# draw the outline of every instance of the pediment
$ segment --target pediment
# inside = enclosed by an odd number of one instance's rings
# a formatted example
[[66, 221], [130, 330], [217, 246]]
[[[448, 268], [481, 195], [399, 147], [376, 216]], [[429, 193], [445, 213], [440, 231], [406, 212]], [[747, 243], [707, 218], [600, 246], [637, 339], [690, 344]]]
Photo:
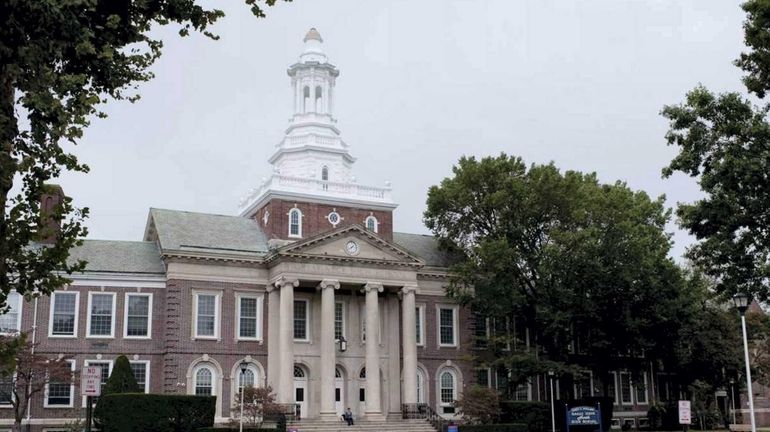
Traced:
[[419, 266], [425, 265], [423, 261], [402, 248], [367, 231], [359, 225], [352, 225], [285, 246], [279, 249], [272, 258], [282, 257], [295, 257], [313, 259], [363, 262], [396, 265]]

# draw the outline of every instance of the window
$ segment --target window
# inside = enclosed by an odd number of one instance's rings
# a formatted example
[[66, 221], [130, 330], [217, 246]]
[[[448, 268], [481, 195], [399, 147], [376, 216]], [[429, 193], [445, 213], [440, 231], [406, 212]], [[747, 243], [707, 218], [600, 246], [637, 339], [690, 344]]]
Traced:
[[491, 371], [489, 368], [477, 369], [477, 384], [482, 387], [491, 387], [490, 377], [491, 375]]
[[88, 332], [88, 337], [114, 337], [114, 332], [115, 298], [115, 293], [99, 293], [89, 292], [89, 299]]
[[582, 398], [589, 397], [593, 395], [592, 386], [592, 381], [593, 375], [592, 371], [583, 371], [583, 374], [575, 377], [574, 382], [574, 394], [575, 398]]
[[334, 321], [334, 330], [335, 340], [339, 341], [341, 338], [345, 337], [345, 324], [344, 307], [344, 303], [340, 302], [335, 302]]
[[294, 300], [294, 340], [308, 341], [308, 300]]
[[439, 307], [438, 310], [439, 346], [448, 346], [452, 347], [457, 346], [457, 327], [456, 323], [457, 319], [457, 308], [453, 307]]
[[636, 396], [636, 400], [638, 404], [644, 405], [648, 404], [647, 378], [647, 373], [643, 372], [639, 382], [635, 382], [633, 385], [635, 389]]
[[617, 392], [616, 382], [617, 378], [617, 373], [615, 372], [611, 372], [609, 376], [610, 381], [608, 387], [608, 396], [613, 398], [614, 404], [618, 404], [619, 400]]
[[324, 181], [328, 181], [329, 179], [329, 171], [327, 166], [323, 166], [321, 172], [321, 180]]
[[297, 208], [292, 208], [289, 213], [289, 237], [302, 237], [302, 215], [301, 211]]
[[14, 375], [9, 375], [4, 377], [0, 377], [0, 407], [10, 407], [12, 403], [13, 399], [14, 383], [15, 378]]
[[144, 393], [150, 393], [149, 384], [150, 384], [149, 377], [149, 361], [130, 361], [130, 366], [137, 383]]
[[246, 373], [241, 373], [240, 362], [236, 367], [237, 380], [238, 384], [235, 388], [235, 393], [237, 396], [244, 387], [257, 387], [260, 385], [261, 381], [259, 376], [259, 372], [255, 365], [251, 363], [249, 363], [245, 372]]
[[209, 366], [199, 366], [196, 370], [194, 376], [195, 381], [194, 386], [195, 396], [209, 396], [214, 395], [214, 390], [213, 386], [214, 380], [214, 372]]
[[218, 319], [219, 311], [219, 295], [207, 293], [196, 293], [195, 296], [196, 307], [195, 336], [201, 338], [217, 338], [219, 331]]
[[54, 292], [51, 298], [52, 305], [49, 329], [49, 336], [56, 337], [75, 337], [77, 333], [77, 321], [79, 292]]
[[439, 374], [439, 404], [442, 408], [442, 413], [446, 414], [450, 414], [454, 413], [454, 409], [453, 405], [457, 397], [456, 391], [457, 387], [456, 382], [456, 377], [453, 371], [445, 370]]
[[424, 346], [424, 342], [425, 338], [424, 334], [425, 306], [421, 305], [416, 307], [415, 313], [416, 333], [416, 345], [420, 346]]
[[423, 369], [418, 368], [417, 371], [417, 403], [425, 403], [426, 399], [425, 392], [426, 386], [426, 382], [425, 375], [422, 370]]
[[[46, 386], [45, 394], [46, 394], [44, 405], [46, 407], [73, 407], [74, 391], [74, 380], [70, 378], [69, 382], [65, 381], [59, 381], [51, 380]], [[74, 373], [75, 367], [75, 360], [66, 360], [70, 364], [70, 368]]]
[[238, 339], [257, 340], [261, 339], [261, 321], [262, 297], [257, 297], [237, 296], [238, 308]]
[[520, 401], [527, 401], [531, 400], [531, 383], [526, 383], [517, 385], [514, 391], [513, 396], [513, 400]]
[[621, 403], [624, 405], [632, 405], [632, 392], [631, 377], [628, 372], [620, 372], [619, 376], [620, 380], [620, 387]]
[[10, 292], [7, 297], [6, 302], [9, 309], [6, 313], [0, 316], [0, 333], [10, 334], [19, 332], [21, 329], [21, 316], [22, 296], [16, 292]]
[[[112, 370], [112, 361], [87, 360], [83, 363], [87, 366], [100, 367], [101, 369], [101, 385], [102, 393]], [[98, 402], [98, 397], [92, 397], [92, 404], [94, 405]], [[86, 403], [87, 400], [85, 396], [83, 396], [83, 406], [87, 406]]]
[[366, 229], [375, 233], [379, 232], [378, 231], [378, 221], [376, 217], [372, 216], [368, 216], [365, 221], [365, 225]]
[[152, 294], [128, 293], [126, 297], [124, 312], [124, 337], [131, 338], [149, 338], [151, 335], [151, 328]]

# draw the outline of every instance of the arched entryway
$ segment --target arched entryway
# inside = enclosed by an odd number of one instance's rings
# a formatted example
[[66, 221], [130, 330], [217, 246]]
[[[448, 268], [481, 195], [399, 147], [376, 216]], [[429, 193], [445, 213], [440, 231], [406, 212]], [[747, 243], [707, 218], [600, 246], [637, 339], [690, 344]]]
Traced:
[[[359, 371], [358, 388], [359, 392], [358, 397], [358, 415], [361, 416], [365, 415], [366, 409], [366, 401], [367, 397], [366, 392], [366, 368], [364, 367]], [[385, 376], [381, 368], [380, 370], [380, 401], [381, 405], [380, 408], [382, 413], [388, 412], [388, 399], [386, 395], [387, 387], [385, 381]]]
[[303, 366], [295, 364], [294, 367], [294, 382], [295, 402], [300, 406], [300, 418], [306, 418], [308, 414], [308, 374]]
[[337, 414], [341, 416], [344, 411], [346, 407], [345, 375], [343, 370], [338, 366], [335, 369], [335, 410]]

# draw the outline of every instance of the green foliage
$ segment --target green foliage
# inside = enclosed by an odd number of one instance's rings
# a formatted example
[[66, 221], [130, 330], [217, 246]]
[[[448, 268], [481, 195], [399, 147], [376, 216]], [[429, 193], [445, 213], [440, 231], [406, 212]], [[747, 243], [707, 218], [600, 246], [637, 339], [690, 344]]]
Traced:
[[[0, 3], [0, 213], [0, 307], [4, 306], [7, 294], [13, 290], [23, 294], [47, 294], [69, 282], [65, 275], [82, 270], [84, 262], [68, 262], [69, 251], [88, 232], [82, 223], [89, 213], [87, 209], [76, 209], [67, 197], [56, 210], [53, 219], [63, 224], [56, 243], [43, 247], [29, 247], [42, 238], [46, 220], [40, 212], [39, 200], [45, 183], [60, 176], [63, 171], [88, 172], [88, 167], [80, 163], [67, 146], [76, 145], [92, 118], [106, 116], [99, 107], [109, 99], [137, 101], [137, 85], [154, 77], [149, 68], [161, 54], [162, 42], [152, 37], [151, 29], [170, 24], [178, 25], [181, 36], [197, 31], [216, 39], [208, 28], [224, 15], [221, 10], [206, 8], [194, 0], [158, 1], [103, 0], [39, 1], [9, 0]], [[264, 5], [272, 6], [277, 0], [245, 0], [255, 16], [264, 16]]]
[[276, 430], [279, 432], [286, 432], [287, 428], [287, 420], [286, 415], [282, 414], [280, 414], [277, 421]]
[[[239, 427], [229, 427], [225, 428], [219, 427], [213, 427], [209, 428], [201, 428], [196, 430], [196, 432], [238, 432], [240, 431]], [[261, 428], [249, 427], [243, 426], [243, 432], [276, 432], [279, 431], [275, 428]]]
[[128, 359], [125, 355], [121, 355], [116, 359], [115, 364], [102, 392], [102, 395], [121, 393], [141, 393], [143, 390], [139, 386], [135, 378]]
[[742, 53], [735, 64], [748, 74], [742, 80], [749, 91], [763, 99], [770, 86], [770, 0], [749, 0], [741, 5], [747, 15], [747, 19], [744, 24], [744, 41], [751, 51]]
[[523, 424], [528, 426], [527, 432], [542, 432], [550, 430], [551, 419], [550, 414], [550, 405], [544, 402], [526, 401], [502, 401], [501, 406], [502, 413], [500, 420], [503, 423]]
[[567, 371], [572, 342], [579, 337], [582, 349], [592, 354], [590, 367], [602, 373], [616, 367], [617, 352], [642, 351], [653, 355], [670, 351], [670, 340], [658, 336], [672, 331], [679, 305], [685, 300], [680, 297], [681, 273], [668, 256], [671, 241], [664, 229], [671, 213], [664, 207], [664, 198], [651, 199], [645, 192], [631, 190], [623, 183], [601, 184], [595, 175], [571, 171], [561, 172], [554, 164], [526, 166], [522, 158], [503, 155], [478, 159], [464, 156], [453, 169], [453, 175], [429, 190], [425, 222], [446, 248], [460, 255], [460, 262], [452, 267], [449, 294], [483, 315], [498, 319], [519, 320], [529, 329], [533, 340], [547, 352], [547, 357], [513, 351], [497, 353], [490, 366], [503, 367], [512, 372], [511, 385], [521, 384], [529, 376], [552, 369]]
[[216, 406], [216, 396], [163, 395], [153, 394], [123, 393], [106, 395], [100, 398], [99, 403], [101, 408], [98, 419], [104, 432], [191, 432], [201, 428], [213, 426]]
[[511, 424], [495, 424], [473, 425], [460, 425], [458, 429], [461, 432], [531, 432], [531, 430], [527, 424], [521, 423], [515, 423]]
[[666, 136], [669, 145], [678, 146], [679, 153], [663, 171], [664, 176], [670, 176], [677, 171], [696, 178], [706, 197], [693, 203], [679, 205], [677, 212], [680, 224], [700, 241], [688, 251], [688, 256], [710, 276], [718, 280], [717, 290], [726, 296], [743, 290], [763, 302], [770, 293], [770, 239], [766, 227], [770, 225], [770, 183], [766, 174], [770, 171], [770, 125], [767, 121], [768, 108], [755, 108], [750, 101], [735, 93], [716, 95], [700, 85], [688, 93], [684, 104], [665, 106], [661, 114], [670, 121], [670, 128]]
[[[260, 387], [246, 386], [243, 390], [243, 424], [252, 427], [261, 427], [262, 423], [266, 416], [270, 416], [280, 412], [281, 407], [275, 403], [275, 396], [271, 387]], [[235, 396], [235, 402], [231, 411], [232, 415], [231, 423], [239, 423], [238, 418], [241, 413], [241, 398], [240, 393]]]
[[498, 419], [501, 413], [499, 397], [499, 393], [496, 389], [474, 385], [464, 390], [460, 399], [456, 401], [456, 406], [463, 417], [473, 423], [484, 424], [488, 424], [492, 423]]

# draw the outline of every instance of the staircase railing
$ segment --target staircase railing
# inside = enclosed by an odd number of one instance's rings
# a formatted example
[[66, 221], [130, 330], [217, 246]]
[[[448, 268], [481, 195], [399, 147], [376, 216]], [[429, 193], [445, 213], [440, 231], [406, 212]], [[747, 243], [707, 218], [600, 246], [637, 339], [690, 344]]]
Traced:
[[442, 417], [430, 407], [430, 405], [423, 403], [419, 403], [415, 404], [402, 404], [402, 419], [425, 419], [439, 432], [446, 432], [450, 421]]

